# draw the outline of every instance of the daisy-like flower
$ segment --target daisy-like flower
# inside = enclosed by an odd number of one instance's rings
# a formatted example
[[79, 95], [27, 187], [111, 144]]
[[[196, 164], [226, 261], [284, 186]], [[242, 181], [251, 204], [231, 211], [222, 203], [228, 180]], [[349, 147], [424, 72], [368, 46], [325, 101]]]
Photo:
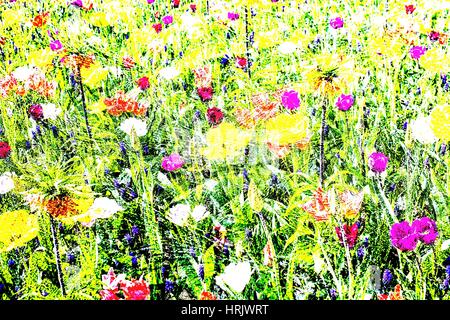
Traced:
[[51, 103], [47, 103], [49, 104], [41, 104], [42, 109], [43, 119], [45, 119], [56, 120], [59, 115], [60, 115], [62, 111], [60, 108], [56, 107], [56, 105]]

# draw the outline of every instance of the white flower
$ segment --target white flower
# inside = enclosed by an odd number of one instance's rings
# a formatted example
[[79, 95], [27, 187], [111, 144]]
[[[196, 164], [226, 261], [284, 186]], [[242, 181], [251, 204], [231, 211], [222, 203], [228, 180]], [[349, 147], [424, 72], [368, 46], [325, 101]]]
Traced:
[[122, 131], [129, 135], [131, 135], [133, 131], [135, 132], [138, 137], [145, 136], [147, 133], [147, 125], [145, 121], [135, 118], [128, 118], [121, 123], [120, 128]]
[[172, 184], [168, 177], [163, 173], [162, 172], [158, 172], [157, 176], [158, 182], [159, 180], [161, 184], [167, 186], [172, 186]]
[[54, 104], [48, 103], [50, 104], [41, 104], [41, 105], [43, 112], [43, 118], [46, 119], [56, 120], [56, 119], [60, 114], [63, 111], [59, 108], [57, 108], [55, 104]]
[[96, 198], [90, 208], [88, 209], [87, 213], [89, 213], [97, 218], [109, 218], [119, 211], [123, 211], [124, 209], [119, 205], [117, 203], [114, 199], [110, 199], [106, 197], [99, 197], [101, 198]]
[[410, 126], [411, 128], [411, 133], [413, 138], [423, 144], [430, 144], [435, 142], [438, 140], [434, 134], [430, 126], [430, 120], [431, 120], [429, 116], [427, 117], [419, 116], [416, 120], [412, 121]]
[[169, 215], [168, 217], [170, 221], [180, 226], [184, 226], [187, 224], [189, 216], [191, 209], [189, 205], [185, 204], [177, 204], [176, 206], [172, 207], [169, 211]]
[[6, 172], [0, 176], [0, 194], [5, 194], [14, 189], [14, 182], [12, 178], [12, 173], [10, 172]]
[[12, 74], [16, 80], [21, 81], [25, 81], [30, 78], [30, 76], [37, 72], [36, 71], [38, 69], [32, 66], [23, 66], [15, 69], [15, 70]]
[[197, 222], [205, 218], [209, 215], [209, 212], [207, 211], [205, 206], [201, 205], [198, 205], [192, 210], [191, 215]]
[[159, 71], [159, 75], [163, 78], [167, 80], [171, 80], [177, 77], [180, 73], [180, 72], [177, 68], [173, 67], [168, 67], [164, 68]]
[[73, 220], [81, 222], [82, 226], [91, 227], [97, 219], [105, 219], [109, 218], [119, 211], [123, 211], [124, 210], [115, 200], [104, 197], [100, 197], [95, 199], [93, 203], [89, 208], [84, 214], [75, 216]]
[[108, 69], [110, 73], [114, 75], [116, 78], [121, 76], [123, 73], [122, 69], [121, 68], [121, 67], [112, 66], [109, 66], [105, 68]]
[[209, 180], [206, 180], [204, 185], [206, 189], [206, 190], [211, 191], [216, 187], [218, 183], [217, 181], [212, 179], [207, 179]]
[[252, 272], [250, 264], [247, 260], [246, 262], [232, 263], [227, 266], [222, 274], [216, 277], [217, 282], [223, 289], [223, 284], [225, 284], [229, 287], [234, 291], [238, 293], [242, 292], [247, 284], [250, 280]]
[[278, 48], [278, 50], [281, 54], [285, 54], [286, 55], [294, 53], [297, 48], [297, 45], [291, 42], [283, 42], [285, 43], [280, 44]]

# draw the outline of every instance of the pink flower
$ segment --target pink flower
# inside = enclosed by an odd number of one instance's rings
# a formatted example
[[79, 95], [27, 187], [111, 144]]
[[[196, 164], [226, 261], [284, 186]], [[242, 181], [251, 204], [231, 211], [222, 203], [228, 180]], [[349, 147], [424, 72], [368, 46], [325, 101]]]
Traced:
[[419, 240], [419, 235], [415, 233], [414, 228], [410, 226], [407, 220], [399, 223], [395, 223], [391, 228], [390, 232], [390, 236], [392, 245], [402, 251], [413, 251], [416, 247]]
[[354, 99], [352, 95], [351, 94], [349, 95], [341, 94], [337, 100], [336, 105], [340, 111], [347, 111], [352, 107], [354, 103]]
[[407, 14], [412, 14], [416, 9], [417, 8], [413, 5], [405, 5], [405, 10]]
[[139, 280], [123, 281], [121, 284], [121, 288], [124, 294], [125, 298], [125, 300], [144, 300], [148, 299], [150, 295], [150, 291], [148, 283], [145, 280], [141, 279]]
[[50, 43], [50, 47], [52, 51], [57, 51], [62, 49], [63, 47], [60, 41], [59, 40], [55, 40]]
[[421, 46], [413, 46], [410, 50], [409, 52], [412, 59], [420, 59], [421, 56], [424, 55], [427, 49], [425, 47]]
[[437, 229], [436, 222], [431, 219], [427, 217], [423, 217], [423, 218], [415, 220], [412, 224], [412, 229], [413, 227], [414, 231], [418, 236], [420, 240], [426, 244], [433, 244], [437, 238], [439, 234]]
[[291, 90], [283, 93], [282, 98], [281, 96], [283, 106], [287, 109], [292, 110], [299, 108], [300, 104], [300, 100], [297, 92], [293, 90]]
[[116, 295], [117, 291], [108, 289], [104, 290], [100, 290], [100, 291], [101, 300], [120, 300], [120, 298]]
[[163, 23], [166, 25], [168, 25], [172, 23], [173, 21], [173, 17], [169, 15], [165, 16], [162, 19]]
[[237, 13], [232, 12], [228, 12], [228, 19], [232, 21], [234, 21], [238, 19], [239, 19], [239, 14]]
[[184, 162], [180, 155], [176, 154], [172, 154], [168, 156], [163, 158], [162, 163], [162, 168], [167, 171], [173, 171], [177, 170], [183, 166]]
[[343, 19], [341, 17], [337, 17], [330, 20], [330, 26], [334, 29], [338, 29], [343, 27], [344, 23]]
[[197, 89], [197, 92], [203, 102], [211, 100], [213, 95], [213, 88], [211, 87], [202, 87]]
[[149, 88], [150, 84], [149, 83], [149, 78], [147, 77], [143, 77], [139, 79], [138, 78], [137, 83], [138, 85], [141, 90], [145, 90]]
[[[352, 226], [345, 224], [341, 227], [336, 227], [335, 230], [341, 244], [344, 245], [344, 241], [348, 246], [351, 250], [353, 248], [356, 243], [356, 242], [358, 235], [358, 224], [356, 223], [352, 225], [350, 225]], [[343, 235], [345, 236], [345, 241], [343, 236]]]
[[389, 159], [389, 158], [382, 153], [378, 152], [374, 152], [369, 156], [368, 163], [369, 167], [373, 172], [380, 173], [385, 171], [386, 170]]

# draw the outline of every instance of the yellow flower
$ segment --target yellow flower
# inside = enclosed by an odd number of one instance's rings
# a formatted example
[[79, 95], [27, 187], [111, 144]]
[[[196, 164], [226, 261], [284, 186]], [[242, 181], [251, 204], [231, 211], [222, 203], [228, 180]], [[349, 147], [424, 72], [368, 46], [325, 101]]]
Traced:
[[450, 141], [450, 105], [441, 105], [436, 107], [435, 107], [431, 113], [431, 121], [430, 126], [436, 137], [444, 141]]
[[97, 27], [104, 27], [110, 25], [110, 22], [108, 18], [107, 17], [106, 13], [102, 12], [94, 12], [88, 19], [89, 23]]
[[304, 74], [304, 78], [311, 92], [316, 92], [330, 96], [346, 90], [347, 87], [351, 87], [357, 80], [358, 74], [355, 70], [355, 65], [354, 61], [338, 54], [322, 54], [316, 58], [310, 66], [309, 66]]
[[25, 22], [26, 17], [23, 11], [24, 10], [18, 10], [8, 9], [3, 12], [1, 16], [3, 23], [4, 27], [10, 27], [22, 22]]
[[295, 114], [281, 114], [275, 117], [268, 120], [265, 129], [266, 129], [265, 136], [266, 141], [276, 145], [280, 145], [282, 146], [292, 144], [297, 142], [307, 137], [309, 121], [307, 117], [299, 113]]
[[33, 65], [41, 69], [44, 69], [50, 66], [52, 66], [52, 61], [53, 59], [57, 54], [52, 51], [48, 48], [46, 49], [45, 49], [33, 51], [29, 54], [28, 59], [28, 64]]
[[217, 127], [210, 129], [206, 135], [206, 141], [208, 146], [202, 150], [204, 156], [211, 160], [222, 160], [228, 157], [234, 157], [240, 154], [240, 152], [249, 142], [251, 138], [251, 132], [238, 129], [232, 124], [224, 122]]
[[103, 68], [103, 67], [100, 62], [96, 61], [95, 63], [88, 68], [82, 67], [81, 70], [82, 82], [92, 88], [96, 88], [100, 82], [106, 79], [109, 72], [107, 68]]
[[98, 102], [92, 104], [87, 107], [91, 112], [97, 114], [102, 112], [107, 109], [107, 107], [104, 103], [103, 100], [99, 100]]
[[29, 241], [36, 237], [39, 229], [37, 216], [29, 214], [26, 210], [19, 210], [18, 211], [8, 212], [0, 215], [0, 252], [4, 252], [9, 251], [17, 247], [24, 246]]
[[450, 71], [450, 63], [449, 65], [450, 56], [445, 54], [445, 53], [442, 49], [434, 48], [429, 50], [421, 57], [420, 62], [421, 66], [428, 71], [435, 73], [446, 73]]

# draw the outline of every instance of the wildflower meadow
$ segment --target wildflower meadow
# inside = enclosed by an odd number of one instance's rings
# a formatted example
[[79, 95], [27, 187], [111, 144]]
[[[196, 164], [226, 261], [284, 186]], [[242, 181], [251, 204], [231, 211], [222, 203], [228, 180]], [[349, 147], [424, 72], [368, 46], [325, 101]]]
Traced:
[[448, 300], [450, 279], [450, 109], [450, 0], [225, 0], [0, 0], [0, 300]]

